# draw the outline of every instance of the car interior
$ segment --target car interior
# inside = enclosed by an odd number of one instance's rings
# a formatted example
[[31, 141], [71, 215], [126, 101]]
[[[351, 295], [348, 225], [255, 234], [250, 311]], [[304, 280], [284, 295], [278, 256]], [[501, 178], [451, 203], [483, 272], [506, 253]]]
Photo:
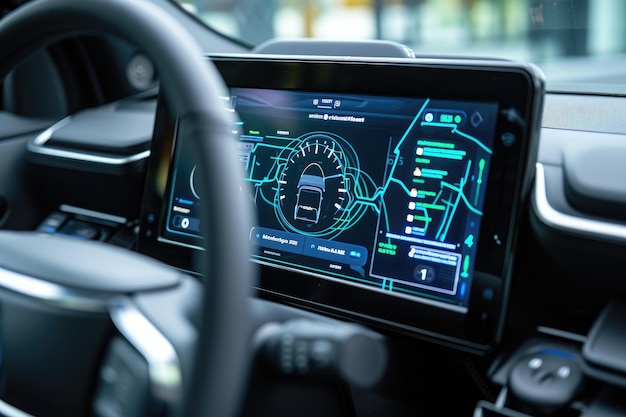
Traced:
[[[275, 37], [254, 46], [212, 30], [171, 0], [15, 0], [0, 2], [0, 410], [5, 417], [282, 416], [372, 417], [376, 416], [597, 417], [626, 415], [626, 291], [622, 269], [626, 239], [625, 91], [608, 88], [617, 79], [624, 86], [623, 58], [612, 63], [617, 73], [555, 74], [530, 62], [492, 55], [422, 54], [399, 41], [354, 39], [344, 40]], [[564, 91], [559, 84], [567, 75], [605, 86], [594, 91]]]

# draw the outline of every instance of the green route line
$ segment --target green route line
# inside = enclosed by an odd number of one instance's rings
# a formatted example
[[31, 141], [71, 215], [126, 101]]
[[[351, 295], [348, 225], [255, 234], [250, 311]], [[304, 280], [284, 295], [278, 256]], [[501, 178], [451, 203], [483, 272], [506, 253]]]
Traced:
[[[384, 213], [385, 227], [386, 229], [384, 230], [388, 230], [390, 229], [389, 220], [387, 214], [386, 201], [385, 203], [384, 199], [381, 199], [381, 213]], [[387, 243], [389, 244], [391, 243], [391, 239], [389, 238], [387, 238]]]
[[[459, 201], [462, 197], [467, 204], [467, 200], [464, 196], [463, 189], [467, 181], [472, 163], [471, 159], [467, 165], [465, 175], [461, 178], [459, 182], [459, 186], [456, 192], [456, 200], [452, 204], [448, 201], [448, 206], [452, 210], [446, 210], [443, 218], [441, 222], [440, 227], [436, 234], [436, 235], [442, 242], [444, 242], [451, 224], [454, 218], [454, 215], [458, 207]], [[442, 187], [444, 184], [442, 181]]]
[[[256, 155], [253, 156], [252, 163], [250, 168], [250, 174], [246, 180], [252, 183], [256, 186], [259, 186], [264, 184], [276, 182], [277, 180], [278, 173], [280, 169], [281, 164], [279, 162], [278, 166], [273, 165], [269, 172], [271, 174], [275, 167], [277, 168], [275, 173], [271, 176], [273, 177], [266, 176], [262, 179], [253, 179], [254, 168], [257, 164], [256, 159]], [[274, 159], [279, 159], [277, 158], [271, 158]]]
[[482, 216], [483, 212], [477, 209], [470, 203], [465, 195], [460, 192], [459, 187], [457, 187], [451, 184], [446, 182], [443, 182], [440, 184], [458, 192], [465, 203], [468, 209], [473, 212], [480, 216]]
[[338, 174], [336, 174], [328, 176], [324, 176], [324, 179], [330, 179], [335, 178], [342, 177], [345, 175], [342, 173]]
[[483, 177], [485, 165], [486, 163], [485, 159], [481, 158], [479, 161], [479, 172], [477, 176], [477, 186], [474, 201], [474, 205], [478, 205], [478, 198], [480, 193], [481, 185], [483, 181]]
[[460, 131], [455, 127], [451, 132], [456, 133], [476, 143], [482, 148], [490, 155], [494, 152], [477, 139], [461, 131]]
[[[253, 178], [254, 164], [250, 167], [250, 163], [247, 168], [251, 169], [247, 180], [255, 184], [255, 185], [273, 182], [278, 180], [278, 176], [280, 169], [281, 164], [279, 163], [274, 174], [271, 179], [267, 176], [261, 180]], [[285, 146], [274, 145], [263, 143], [256, 143], [252, 150], [250, 154], [254, 154], [254, 162], [256, 162], [256, 152], [258, 148], [277, 149], [283, 151], [287, 149]], [[270, 157], [270, 159], [286, 163], [287, 159], [286, 157], [275, 156], [277, 157]], [[288, 139], [292, 141], [297, 141], [297, 139], [281, 137], [279, 136], [266, 136], [267, 138], [284, 139]], [[335, 160], [339, 159], [333, 142], [333, 147], [331, 150], [331, 155], [335, 154]], [[274, 170], [274, 166], [270, 171], [270, 172]], [[308, 143], [308, 147], [312, 146]], [[333, 176], [327, 178], [333, 178]], [[294, 148], [292, 151], [296, 149]]]
[[[248, 159], [248, 163], [247, 164], [246, 169], [250, 169], [250, 173], [248, 179], [248, 180], [252, 180], [252, 172], [254, 168], [256, 161], [256, 155], [253, 155], [252, 162], [252, 164], [250, 164], [251, 159]], [[253, 167], [250, 167], [251, 166]]]
[[395, 178], [390, 178], [390, 181], [392, 181], [400, 185], [407, 194], [408, 195], [410, 196], [410, 191], [403, 182]]
[[259, 191], [258, 195], [260, 195], [261, 199], [264, 201], [269, 205], [274, 205], [274, 203], [273, 201], [268, 199], [265, 195], [262, 189], [260, 188], [259, 187]]
[[[368, 197], [360, 196], [356, 197], [360, 200], [369, 201], [374, 201], [385, 194], [388, 187], [392, 180], [399, 181], [394, 179], [393, 175], [397, 166], [400, 155], [400, 148], [417, 122], [423, 112], [430, 101], [430, 99], [426, 99], [422, 106], [411, 122], [393, 151], [395, 155], [395, 159], [392, 167], [389, 173], [388, 178], [385, 184], [377, 189], [372, 197]], [[404, 184], [401, 183], [408, 195], [410, 195], [410, 193]]]
[[447, 127], [451, 128], [451, 132], [458, 134], [474, 142], [479, 146], [484, 149], [487, 153], [492, 154], [492, 150], [490, 149], [477, 139], [469, 135], [464, 133], [457, 129], [458, 125], [453, 123], [447, 123], [425, 122], [421, 122], [421, 126], [443, 127]]

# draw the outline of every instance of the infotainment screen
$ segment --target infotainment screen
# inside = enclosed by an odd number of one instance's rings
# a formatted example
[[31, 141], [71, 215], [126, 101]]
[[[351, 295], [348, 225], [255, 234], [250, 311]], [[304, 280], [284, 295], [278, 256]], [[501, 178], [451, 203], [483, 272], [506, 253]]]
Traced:
[[[526, 67], [508, 63], [390, 62], [335, 62], [327, 60], [247, 57], [214, 57], [230, 89], [223, 103], [233, 114], [233, 129], [238, 135], [238, 162], [243, 167], [242, 187], [258, 216], [249, 236], [255, 250], [251, 260], [265, 266], [259, 289], [269, 295], [313, 308], [345, 314], [469, 346], [487, 347], [497, 339], [501, 305], [511, 267], [510, 258], [519, 215], [516, 209], [524, 195], [533, 158], [541, 89], [540, 77]], [[203, 199], [218, 198], [198, 192], [196, 172], [198, 160], [177, 134], [175, 118], [161, 104], [155, 131], [155, 162], [150, 169], [139, 250], [191, 270], [190, 253], [202, 247], [199, 222]]]

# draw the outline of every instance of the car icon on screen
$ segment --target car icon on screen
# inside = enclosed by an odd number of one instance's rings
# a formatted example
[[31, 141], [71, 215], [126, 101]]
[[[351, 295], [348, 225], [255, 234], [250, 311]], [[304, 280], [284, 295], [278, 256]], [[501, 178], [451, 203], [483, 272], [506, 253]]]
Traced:
[[298, 182], [296, 204], [294, 210], [294, 219], [305, 221], [311, 223], [317, 224], [319, 220], [323, 195], [325, 191], [325, 179], [323, 171], [320, 165], [316, 163], [310, 163], [303, 171]]

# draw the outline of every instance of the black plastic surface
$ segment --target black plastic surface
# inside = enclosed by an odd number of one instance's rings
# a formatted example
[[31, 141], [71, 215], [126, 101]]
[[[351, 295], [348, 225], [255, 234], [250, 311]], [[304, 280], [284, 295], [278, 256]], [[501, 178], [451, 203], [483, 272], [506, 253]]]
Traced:
[[568, 199], [573, 206], [589, 214], [614, 218], [622, 220], [626, 218], [626, 184], [623, 180], [626, 176], [626, 147], [623, 142], [619, 143], [601, 145], [595, 141], [588, 141], [584, 146], [566, 147], [564, 154], [564, 166], [566, 193]]
[[4, 108], [13, 113], [28, 116], [44, 117], [57, 120], [67, 115], [69, 107], [68, 99], [65, 95], [66, 91], [60, 74], [50, 51], [44, 49], [35, 53], [14, 69], [4, 81], [2, 96]]
[[85, 110], [72, 116], [67, 124], [61, 127], [53, 133], [46, 145], [68, 150], [76, 151], [80, 150], [120, 155], [130, 155], [148, 150], [151, 138], [154, 121], [154, 111], [121, 111], [109, 106], [105, 107]]
[[614, 371], [620, 373], [626, 373], [626, 304], [614, 301], [606, 307], [591, 329], [587, 341], [583, 347], [583, 358], [591, 364], [602, 367], [609, 371]]
[[624, 403], [624, 395], [623, 391], [610, 387], [605, 387], [600, 393], [589, 405], [579, 417], [621, 417], [626, 416], [626, 406]]
[[120, 416], [127, 417], [141, 417], [145, 415], [145, 405], [150, 395], [149, 367], [144, 358], [132, 347], [125, 341], [120, 338], [115, 338], [111, 342], [106, 353], [105, 360], [100, 372], [99, 384], [94, 403], [94, 417], [101, 417]]
[[506, 408], [498, 407], [491, 403], [484, 401], [480, 401], [477, 405], [473, 416], [476, 417], [530, 417], [529, 415], [513, 410]]
[[[0, 295], [2, 310], [0, 317], [0, 331], [2, 335], [2, 383], [0, 387], [0, 395], [3, 401], [33, 416], [85, 416], [91, 405], [93, 390], [92, 381], [94, 381], [101, 357], [101, 353], [112, 330], [110, 320], [106, 312], [82, 314], [51, 306], [2, 288]], [[20, 413], [15, 415], [26, 416]]]
[[130, 293], [172, 287], [179, 283], [181, 275], [178, 271], [150, 258], [110, 245], [99, 242], [73, 238], [61, 235], [52, 235], [36, 233], [1, 231], [0, 236], [0, 264], [3, 268], [71, 288], [114, 293]]

